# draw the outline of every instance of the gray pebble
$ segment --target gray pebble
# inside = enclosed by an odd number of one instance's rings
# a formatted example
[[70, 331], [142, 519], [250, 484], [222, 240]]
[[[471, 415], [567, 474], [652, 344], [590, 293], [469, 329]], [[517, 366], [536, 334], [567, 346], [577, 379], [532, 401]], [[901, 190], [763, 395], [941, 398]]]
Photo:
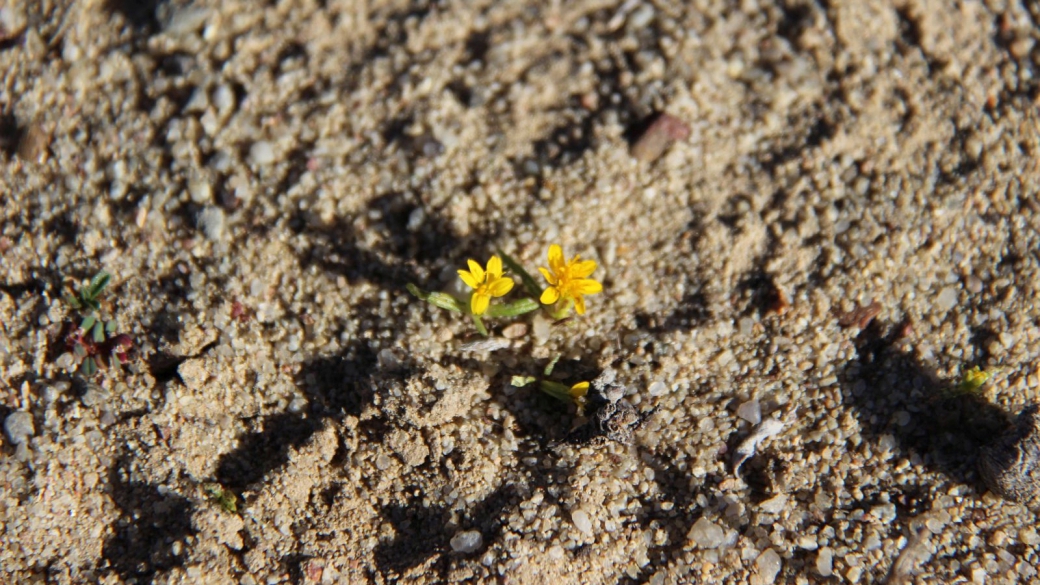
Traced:
[[32, 415], [28, 412], [24, 411], [16, 411], [7, 416], [4, 422], [4, 430], [7, 437], [13, 444], [18, 445], [25, 444], [34, 433], [34, 424]]
[[225, 213], [221, 208], [214, 206], [207, 206], [198, 214], [197, 223], [198, 228], [210, 241], [219, 241], [223, 238], [225, 231]]

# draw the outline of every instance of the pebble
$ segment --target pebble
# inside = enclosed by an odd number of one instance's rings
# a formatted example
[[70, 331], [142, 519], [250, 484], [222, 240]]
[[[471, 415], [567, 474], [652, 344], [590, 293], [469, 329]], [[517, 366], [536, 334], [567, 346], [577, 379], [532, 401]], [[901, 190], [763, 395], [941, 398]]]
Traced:
[[829, 547], [825, 547], [820, 549], [817, 555], [816, 565], [816, 569], [820, 576], [825, 577], [830, 577], [833, 573], [833, 550]]
[[515, 339], [520, 338], [527, 334], [528, 328], [526, 324], [521, 322], [513, 323], [503, 328], [502, 333], [503, 337], [510, 339]]
[[591, 520], [588, 514], [583, 510], [579, 509], [572, 512], [571, 517], [573, 523], [578, 530], [587, 535], [591, 535], [593, 532], [593, 528]]
[[271, 143], [264, 141], [257, 141], [250, 148], [249, 155], [250, 161], [256, 166], [265, 166], [274, 162], [275, 158], [274, 148]]
[[649, 385], [648, 391], [649, 395], [655, 397], [662, 396], [668, 392], [668, 388], [666, 384], [660, 381], [656, 381]]
[[632, 145], [629, 153], [636, 159], [645, 162], [651, 162], [661, 157], [664, 153], [674, 142], [687, 139], [690, 134], [690, 128], [685, 122], [668, 114], [661, 114]]
[[762, 502], [759, 507], [761, 511], [771, 514], [777, 514], [785, 509], [788, 499], [787, 494], [780, 494]]
[[212, 103], [219, 114], [224, 115], [231, 113], [235, 105], [235, 98], [234, 93], [228, 85], [224, 84], [220, 84], [214, 89], [212, 97]]
[[782, 561], [778, 553], [770, 547], [762, 552], [758, 557], [755, 562], [757, 573], [752, 577], [751, 581], [752, 585], [769, 585], [773, 583], [781, 569]]
[[935, 300], [935, 308], [941, 311], [948, 311], [957, 305], [958, 299], [958, 290], [954, 287], [946, 287], [940, 291]]
[[757, 399], [753, 399], [740, 404], [737, 410], [737, 416], [753, 425], [758, 425], [761, 421], [761, 407], [759, 402]]
[[10, 442], [16, 445], [21, 445], [27, 442], [33, 435], [35, 431], [34, 426], [33, 417], [30, 412], [22, 411], [15, 411], [7, 416], [4, 422], [4, 431]]
[[198, 228], [209, 241], [219, 241], [223, 239], [225, 232], [225, 212], [220, 207], [214, 206], [207, 206], [198, 214], [197, 221]]
[[176, 35], [180, 35], [194, 32], [202, 27], [210, 17], [210, 9], [189, 4], [172, 13], [167, 20], [164, 29], [167, 34]]
[[192, 201], [198, 204], [209, 204], [212, 200], [212, 187], [209, 181], [202, 178], [198, 178], [189, 182], [189, 194]]
[[482, 534], [478, 531], [474, 530], [472, 531], [466, 531], [458, 533], [451, 538], [450, 545], [455, 552], [462, 553], [471, 553], [476, 551], [481, 548], [483, 541]]
[[716, 548], [722, 545], [725, 537], [724, 530], [720, 527], [706, 518], [702, 517], [691, 527], [687, 537], [692, 540], [698, 547], [708, 549]]

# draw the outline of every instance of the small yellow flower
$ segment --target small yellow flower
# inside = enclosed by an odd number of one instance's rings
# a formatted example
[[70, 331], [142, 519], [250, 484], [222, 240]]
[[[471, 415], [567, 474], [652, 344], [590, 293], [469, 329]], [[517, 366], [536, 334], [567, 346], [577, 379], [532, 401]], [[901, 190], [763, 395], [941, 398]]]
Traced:
[[961, 381], [958, 387], [962, 392], [971, 393], [976, 392], [991, 378], [992, 374], [981, 370], [977, 365], [964, 373]]
[[586, 380], [575, 384], [570, 388], [570, 395], [572, 399], [579, 408], [583, 410], [586, 402], [586, 398], [590, 385]]
[[458, 274], [465, 284], [474, 289], [471, 298], [471, 310], [474, 315], [482, 315], [487, 309], [492, 297], [501, 297], [508, 293], [514, 287], [514, 282], [511, 278], [503, 276], [502, 262], [499, 256], [493, 255], [488, 262], [486, 270], [482, 269], [479, 263], [471, 259], [467, 261], [469, 270], [458, 270]]
[[549, 249], [548, 256], [549, 269], [539, 267], [539, 271], [549, 283], [549, 287], [544, 290], [540, 298], [541, 303], [548, 305], [554, 304], [561, 299], [573, 299], [576, 311], [580, 315], [585, 313], [585, 305], [583, 296], [602, 292], [602, 285], [597, 281], [587, 278], [597, 268], [597, 263], [592, 260], [581, 261], [578, 255], [568, 262], [564, 257], [562, 249], [558, 244], [552, 244]]

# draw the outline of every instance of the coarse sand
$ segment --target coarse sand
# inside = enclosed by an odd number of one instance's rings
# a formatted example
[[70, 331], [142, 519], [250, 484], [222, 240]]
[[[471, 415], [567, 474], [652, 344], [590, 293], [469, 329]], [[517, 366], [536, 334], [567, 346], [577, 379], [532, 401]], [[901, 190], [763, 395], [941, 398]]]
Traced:
[[[0, 0], [0, 420], [0, 583], [651, 583], [1036, 583], [1040, 549], [1036, 512], [988, 492], [976, 468], [979, 450], [1040, 396], [1040, 257], [1039, 10], [1034, 2], [921, 0], [547, 1], [412, 2], [397, 0]], [[464, 294], [457, 270], [502, 250], [536, 274], [552, 244], [596, 262], [603, 293], [586, 296], [587, 313], [554, 324], [546, 311], [487, 321], [491, 337], [482, 341], [470, 318], [422, 303], [405, 286]], [[564, 440], [583, 420], [574, 407], [511, 380], [538, 375], [557, 357], [552, 379], [568, 386], [614, 368], [634, 414], [653, 412], [628, 445], [612, 441], [577, 446]], [[134, 345], [126, 365], [110, 358], [95, 377], [78, 370], [66, 336], [81, 318], [63, 298], [103, 269], [113, 275], [101, 308]], [[957, 389], [964, 372], [976, 365], [993, 377], [975, 393]]]

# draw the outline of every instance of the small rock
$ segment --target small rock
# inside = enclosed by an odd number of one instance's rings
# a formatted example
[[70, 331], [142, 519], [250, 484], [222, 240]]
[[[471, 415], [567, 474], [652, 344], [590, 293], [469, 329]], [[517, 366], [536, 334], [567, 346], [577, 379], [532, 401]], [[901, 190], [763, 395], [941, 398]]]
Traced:
[[224, 210], [216, 206], [206, 206], [198, 215], [197, 221], [198, 229], [210, 240], [215, 242], [223, 239], [225, 232], [225, 214]]
[[591, 520], [588, 514], [583, 510], [579, 509], [572, 512], [571, 517], [573, 523], [578, 530], [587, 535], [591, 535], [593, 532], [593, 528]]
[[776, 577], [781, 569], [782, 561], [778, 553], [770, 547], [762, 552], [758, 557], [755, 562], [757, 573], [752, 577], [751, 581], [752, 585], [769, 585], [775, 582]]
[[189, 4], [178, 9], [170, 14], [165, 21], [164, 32], [173, 35], [180, 35], [194, 32], [202, 27], [209, 18], [211, 12], [209, 8], [196, 6]]
[[648, 392], [650, 396], [656, 397], [664, 395], [668, 392], [668, 388], [666, 384], [660, 381], [654, 381], [648, 388]]
[[661, 157], [664, 153], [674, 142], [687, 139], [691, 132], [689, 126], [679, 119], [668, 114], [660, 114], [632, 146], [629, 152], [633, 157], [643, 162], [651, 162]]
[[251, 162], [256, 166], [265, 166], [274, 162], [275, 158], [274, 148], [268, 141], [258, 141], [250, 147], [249, 157]]
[[740, 404], [736, 413], [738, 417], [754, 425], [758, 425], [761, 421], [761, 407], [759, 402], [757, 399], [753, 399]]
[[780, 494], [764, 501], [759, 506], [760, 510], [766, 513], [773, 514], [777, 514], [784, 510], [787, 504], [788, 498], [786, 494]]
[[708, 549], [716, 548], [722, 545], [725, 538], [725, 534], [723, 529], [706, 518], [702, 517], [693, 525], [688, 534], [688, 538], [692, 540], [698, 547]]
[[942, 289], [936, 298], [935, 303], [936, 308], [941, 311], [949, 311], [957, 305], [958, 299], [958, 289], [952, 286]]
[[503, 337], [510, 339], [517, 339], [522, 337], [527, 334], [528, 328], [526, 324], [521, 322], [515, 322], [503, 328], [502, 333]]
[[209, 204], [212, 200], [212, 187], [209, 181], [202, 178], [197, 178], [189, 182], [188, 188], [190, 197], [193, 202], [199, 204]]
[[214, 89], [212, 97], [212, 104], [220, 115], [226, 115], [232, 112], [235, 105], [235, 95], [231, 88], [225, 84], [220, 84]]
[[24, 445], [35, 432], [33, 417], [30, 412], [22, 411], [15, 411], [7, 416], [4, 422], [4, 430], [7, 437], [14, 445]]
[[816, 565], [816, 569], [820, 576], [825, 577], [830, 577], [833, 573], [833, 550], [829, 547], [825, 547], [820, 549], [817, 555]]
[[456, 552], [465, 554], [474, 552], [480, 549], [483, 543], [483, 539], [482, 535], [479, 531], [473, 530], [458, 533], [450, 539], [451, 548]]

